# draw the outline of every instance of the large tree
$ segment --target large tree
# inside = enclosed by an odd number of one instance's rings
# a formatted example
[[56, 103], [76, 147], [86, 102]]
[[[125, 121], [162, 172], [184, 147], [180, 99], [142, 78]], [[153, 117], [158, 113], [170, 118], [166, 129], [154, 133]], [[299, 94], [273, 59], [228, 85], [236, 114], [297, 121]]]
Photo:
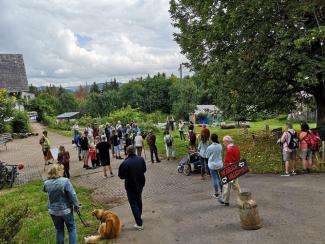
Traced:
[[188, 59], [190, 68], [205, 78], [210, 87], [214, 87], [216, 100], [225, 111], [241, 112], [242, 114], [261, 111], [277, 111], [294, 107], [294, 97], [301, 92], [309, 93], [314, 97], [317, 105], [318, 117], [317, 123], [319, 127], [325, 125], [325, 42], [325, 4], [323, 0], [313, 0], [309, 1], [297, 0], [253, 0], [247, 1], [227, 0], [170, 0], [170, 11], [174, 26], [180, 31], [173, 35]]

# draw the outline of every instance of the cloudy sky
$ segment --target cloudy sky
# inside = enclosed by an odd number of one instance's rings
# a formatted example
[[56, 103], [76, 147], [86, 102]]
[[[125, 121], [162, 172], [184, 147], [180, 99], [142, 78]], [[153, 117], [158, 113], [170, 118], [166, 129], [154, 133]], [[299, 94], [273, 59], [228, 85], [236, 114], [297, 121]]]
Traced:
[[0, 0], [0, 53], [23, 53], [29, 82], [36, 85], [55, 84], [61, 84], [65, 86], [89, 83], [94, 81], [103, 82], [116, 77], [118, 81], [124, 82], [130, 79], [143, 75], [161, 72], [178, 74], [179, 64], [185, 61], [176, 42], [173, 41], [171, 21], [168, 13], [169, 5], [169, 0]]

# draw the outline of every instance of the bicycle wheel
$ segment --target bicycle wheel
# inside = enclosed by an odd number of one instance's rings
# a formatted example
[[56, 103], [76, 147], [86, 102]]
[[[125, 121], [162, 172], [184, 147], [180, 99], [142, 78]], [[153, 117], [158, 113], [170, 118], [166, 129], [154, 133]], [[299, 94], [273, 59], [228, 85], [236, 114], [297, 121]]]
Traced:
[[17, 170], [14, 166], [11, 171], [11, 174], [8, 178], [9, 187], [12, 188], [13, 185], [17, 174]]
[[6, 183], [7, 178], [8, 170], [5, 166], [0, 166], [0, 189], [2, 189], [7, 182]]

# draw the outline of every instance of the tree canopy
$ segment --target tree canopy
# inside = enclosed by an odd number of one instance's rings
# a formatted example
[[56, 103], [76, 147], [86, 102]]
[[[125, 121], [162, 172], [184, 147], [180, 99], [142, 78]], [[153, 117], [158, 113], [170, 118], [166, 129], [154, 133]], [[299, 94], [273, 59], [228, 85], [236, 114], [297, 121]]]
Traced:
[[216, 103], [226, 112], [246, 116], [257, 111], [272, 111], [289, 110], [295, 106], [294, 98], [303, 92], [313, 95], [317, 105], [318, 117], [317, 124], [325, 126], [325, 42], [325, 4], [323, 0], [300, 1], [285, 0], [281, 1], [267, 0], [238, 1], [232, 0], [204, 0], [200, 1], [188, 0], [170, 0], [170, 11], [174, 26], [180, 31], [173, 35], [189, 61], [188, 66], [193, 70], [205, 81], [206, 87], [211, 87]]

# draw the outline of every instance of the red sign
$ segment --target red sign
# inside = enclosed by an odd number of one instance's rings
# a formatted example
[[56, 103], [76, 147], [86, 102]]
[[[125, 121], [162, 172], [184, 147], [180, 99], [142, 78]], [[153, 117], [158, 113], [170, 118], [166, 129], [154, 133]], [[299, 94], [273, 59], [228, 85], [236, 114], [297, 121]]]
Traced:
[[246, 160], [243, 159], [231, 164], [228, 166], [223, 168], [218, 171], [220, 179], [220, 181], [222, 185], [226, 184], [235, 179], [249, 172], [249, 169]]

